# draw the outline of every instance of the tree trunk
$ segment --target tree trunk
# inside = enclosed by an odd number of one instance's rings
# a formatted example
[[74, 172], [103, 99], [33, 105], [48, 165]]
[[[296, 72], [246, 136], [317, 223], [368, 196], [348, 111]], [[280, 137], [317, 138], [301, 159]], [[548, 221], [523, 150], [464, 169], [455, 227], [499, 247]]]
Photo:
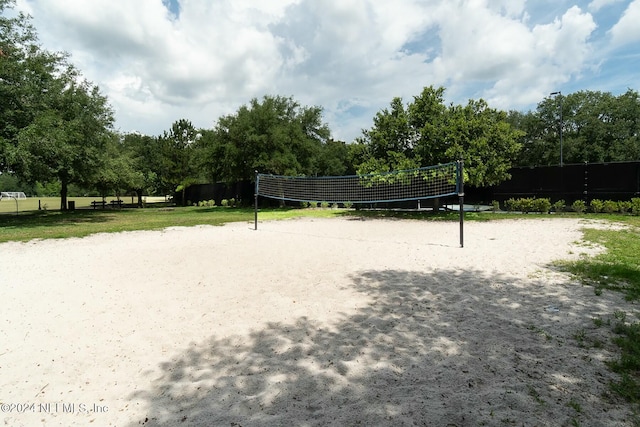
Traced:
[[67, 202], [68, 184], [66, 178], [61, 178], [61, 193], [60, 191], [61, 199], [61, 203], [60, 208], [63, 212], [67, 210]]
[[138, 207], [141, 208], [143, 207], [143, 194], [142, 190], [136, 190], [137, 198], [138, 199], [137, 204]]

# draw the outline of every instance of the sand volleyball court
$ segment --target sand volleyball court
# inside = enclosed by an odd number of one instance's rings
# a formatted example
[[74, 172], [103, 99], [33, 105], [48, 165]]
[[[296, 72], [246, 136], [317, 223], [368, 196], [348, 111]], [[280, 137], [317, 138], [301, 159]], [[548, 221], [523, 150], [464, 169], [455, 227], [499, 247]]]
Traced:
[[630, 408], [609, 394], [608, 383], [616, 378], [604, 363], [616, 356], [608, 328], [595, 326], [593, 318], [607, 319], [618, 309], [632, 317], [638, 307], [609, 291], [600, 295], [550, 267], [550, 262], [596, 251], [579, 243], [584, 223], [571, 219], [513, 220], [465, 223], [465, 248], [459, 248], [457, 224], [400, 220], [302, 219], [261, 223], [257, 232], [249, 222], [218, 227], [171, 228], [163, 231], [98, 234], [86, 238], [0, 244], [0, 299], [2, 306], [0, 345], [1, 424], [12, 426], [326, 426], [385, 425], [402, 426], [555, 425], [632, 426]]

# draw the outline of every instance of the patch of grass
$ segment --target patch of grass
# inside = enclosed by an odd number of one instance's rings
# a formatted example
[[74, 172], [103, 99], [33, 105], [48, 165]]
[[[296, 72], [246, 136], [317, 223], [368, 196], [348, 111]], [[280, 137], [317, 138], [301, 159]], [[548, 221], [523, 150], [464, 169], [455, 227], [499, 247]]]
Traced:
[[603, 317], [597, 317], [592, 319], [595, 326], [599, 328], [600, 327], [602, 327], [605, 323], [605, 321], [601, 318]]
[[585, 230], [585, 240], [604, 246], [607, 251], [594, 257], [586, 257], [577, 261], [564, 263], [564, 269], [580, 277], [586, 282], [600, 288], [623, 291], [628, 299], [633, 300], [640, 298], [640, 257], [636, 254], [640, 254], [640, 231], [635, 227], [630, 229], [617, 231], [611, 230], [599, 230], [589, 229]]
[[[622, 230], [605, 230], [585, 229], [584, 236], [587, 241], [604, 247], [606, 251], [593, 257], [584, 257], [577, 261], [559, 263], [560, 267], [574, 274], [584, 282], [594, 286], [596, 295], [601, 295], [603, 288], [624, 293], [627, 300], [640, 300], [640, 239], [640, 217], [628, 216], [610, 216], [618, 222], [624, 222], [628, 227]], [[640, 323], [635, 322], [628, 325], [626, 312], [615, 311], [612, 316], [618, 321], [613, 330], [617, 335], [613, 341], [622, 351], [619, 359], [609, 364], [612, 370], [620, 374], [621, 380], [610, 385], [612, 390], [629, 401], [636, 404], [640, 403]], [[604, 321], [593, 319], [596, 326], [602, 325]]]
[[548, 341], [552, 340], [553, 338], [550, 334], [543, 329], [538, 327], [534, 325], [530, 325], [526, 328], [542, 336]]
[[546, 404], [546, 401], [543, 399], [541, 397], [537, 390], [531, 385], [527, 385], [528, 393], [538, 404], [542, 406]]
[[[13, 241], [25, 241], [37, 239], [83, 237], [91, 234], [143, 230], [157, 230], [175, 226], [218, 225], [233, 222], [254, 222], [254, 209], [183, 207], [172, 207], [170, 208], [121, 209], [97, 209], [80, 209], [73, 211], [37, 211], [22, 213], [18, 215], [0, 215], [0, 242]], [[259, 220], [287, 219], [306, 216], [329, 217], [338, 215], [339, 210], [264, 209], [259, 212]]]
[[583, 328], [579, 330], [574, 334], [574, 339], [579, 343], [577, 344], [581, 347], [585, 347], [586, 346], [585, 341], [586, 337], [586, 333], [584, 329]]
[[629, 401], [637, 404], [640, 403], [640, 323], [627, 324], [620, 322], [614, 328], [614, 332], [619, 335], [613, 340], [621, 348], [621, 355], [619, 359], [608, 364], [613, 371], [621, 375], [621, 380], [612, 384], [612, 389]]
[[[569, 402], [568, 402], [566, 406], [573, 409], [577, 414], [581, 414], [582, 412], [582, 408], [579, 402], [577, 401], [573, 398], [571, 398]], [[569, 423], [569, 425], [579, 427], [580, 423], [577, 418], [573, 417], [572, 417]]]

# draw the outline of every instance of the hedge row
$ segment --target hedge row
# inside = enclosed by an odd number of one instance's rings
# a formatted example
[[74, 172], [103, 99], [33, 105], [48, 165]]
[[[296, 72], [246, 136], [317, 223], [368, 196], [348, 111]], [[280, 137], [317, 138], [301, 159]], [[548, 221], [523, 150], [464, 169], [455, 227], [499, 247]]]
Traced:
[[[504, 205], [506, 210], [512, 212], [516, 211], [526, 213], [533, 212], [548, 213], [552, 211], [557, 212], [562, 212], [571, 211], [579, 213], [589, 212], [598, 213], [631, 213], [634, 215], [640, 215], [640, 198], [632, 198], [631, 201], [618, 201], [593, 199], [588, 204], [581, 200], [577, 200], [568, 207], [564, 200], [559, 200], [552, 204], [549, 198], [522, 198], [516, 199], [512, 198], [505, 201]], [[493, 205], [494, 210], [499, 210], [499, 203], [494, 200]]]

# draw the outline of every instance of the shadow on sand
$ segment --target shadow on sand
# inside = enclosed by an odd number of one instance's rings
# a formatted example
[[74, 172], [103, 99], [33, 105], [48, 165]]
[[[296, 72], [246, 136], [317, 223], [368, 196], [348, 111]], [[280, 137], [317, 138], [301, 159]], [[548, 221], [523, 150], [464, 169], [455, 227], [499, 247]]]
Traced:
[[473, 271], [439, 271], [432, 273], [390, 270], [360, 272], [351, 276], [355, 289], [368, 295], [372, 303], [330, 325], [304, 316], [289, 324], [272, 323], [247, 335], [218, 338], [213, 330], [207, 341], [193, 344], [162, 364], [160, 376], [145, 390], [135, 392], [130, 398], [144, 400], [148, 406], [146, 418], [132, 421], [130, 426], [210, 425], [215, 426], [363, 426], [384, 425], [465, 426], [488, 425], [602, 425], [621, 425], [627, 410], [611, 398], [604, 398], [611, 375], [602, 360], [596, 360], [594, 351], [572, 337], [580, 328], [587, 336], [598, 333], [591, 320], [597, 313], [611, 309], [593, 294], [578, 304], [547, 310], [575, 285], [558, 286], [558, 293], [531, 290], [510, 278]]

